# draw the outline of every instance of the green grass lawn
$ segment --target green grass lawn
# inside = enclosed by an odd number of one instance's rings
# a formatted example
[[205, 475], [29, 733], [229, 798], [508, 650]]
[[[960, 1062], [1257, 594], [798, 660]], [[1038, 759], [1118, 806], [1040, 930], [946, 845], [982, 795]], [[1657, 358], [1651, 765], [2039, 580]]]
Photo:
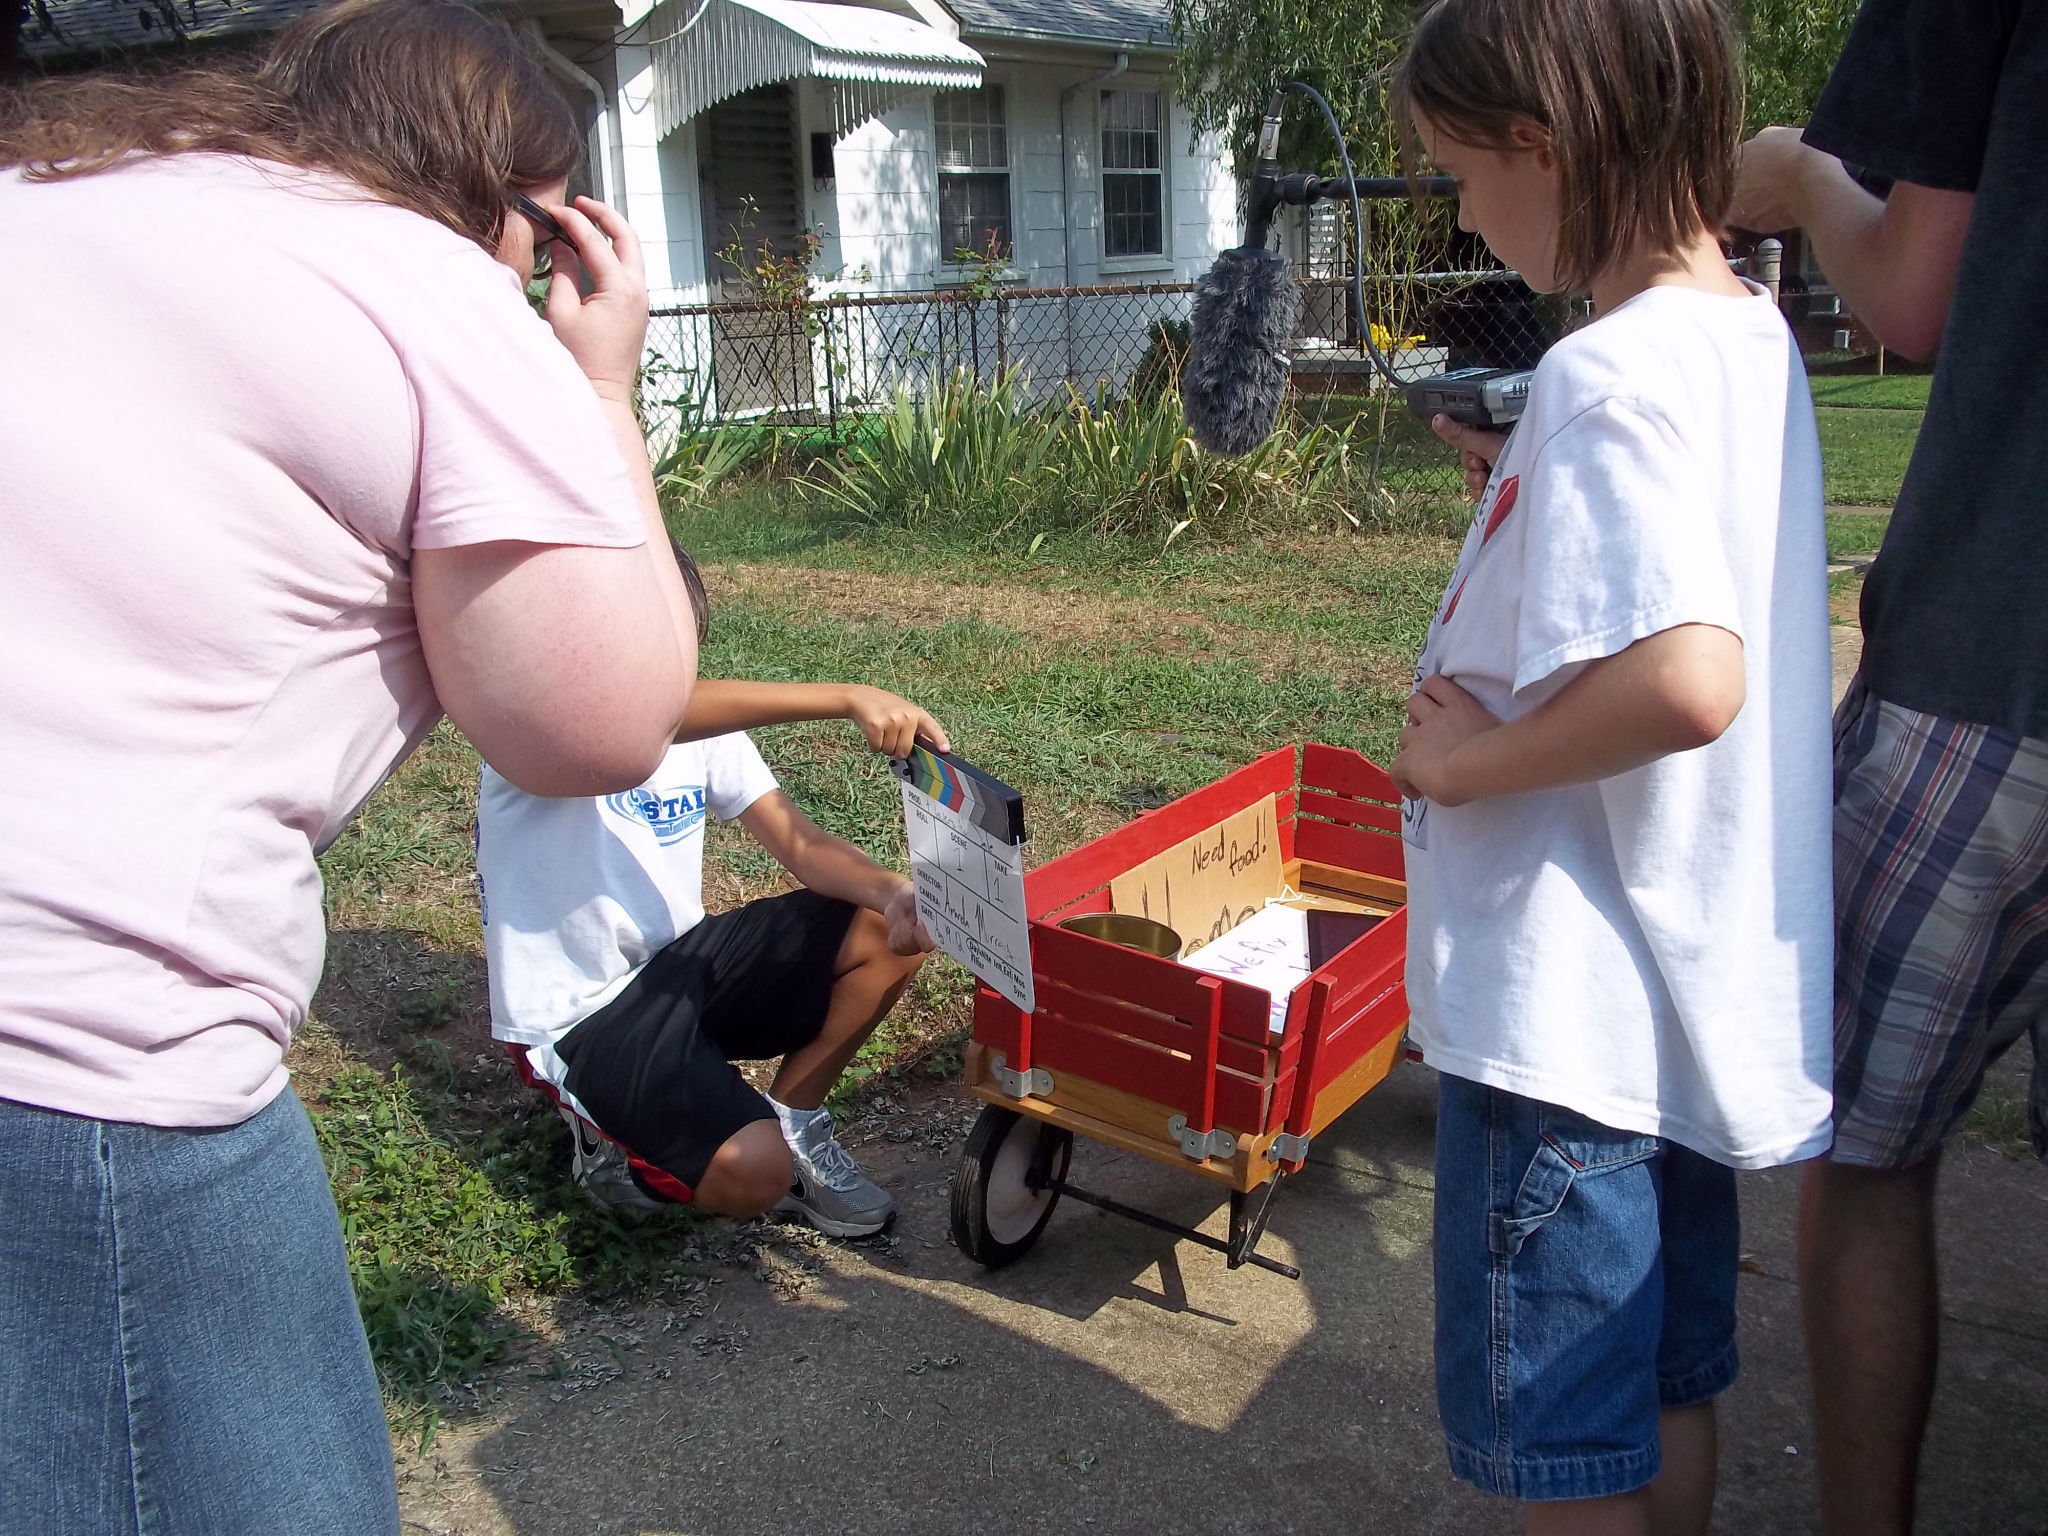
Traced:
[[1829, 513], [1826, 518], [1827, 550], [1830, 559], [1874, 554], [1880, 546], [1889, 518], [1885, 513]]
[[1919, 431], [1921, 417], [1917, 411], [1819, 405], [1816, 412], [1823, 462], [1826, 500], [1831, 503], [1888, 506], [1895, 501]]
[[1810, 377], [1811, 396], [1817, 406], [1892, 409], [1923, 411], [1927, 405], [1932, 374], [1884, 375], [1827, 375]]
[[[1823, 457], [1825, 496], [1829, 504], [1888, 505], [1895, 501], [1918, 432], [1930, 375], [1891, 376], [1827, 376], [1811, 379]], [[1425, 425], [1401, 410], [1388, 410], [1385, 419], [1388, 483], [1398, 492], [1456, 496], [1456, 462]], [[1298, 407], [1305, 421], [1342, 422], [1361, 416], [1374, 421], [1379, 401], [1362, 397], [1336, 396], [1304, 399]]]

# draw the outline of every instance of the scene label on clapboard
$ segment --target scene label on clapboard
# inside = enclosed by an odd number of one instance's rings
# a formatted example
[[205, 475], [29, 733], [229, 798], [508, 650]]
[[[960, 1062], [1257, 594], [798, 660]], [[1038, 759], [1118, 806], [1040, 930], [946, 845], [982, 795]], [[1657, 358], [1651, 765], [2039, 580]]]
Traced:
[[921, 919], [941, 948], [1001, 995], [1027, 1013], [1035, 1009], [1023, 875], [1022, 845], [1024, 832], [1021, 797], [1014, 790], [957, 757], [918, 746], [910, 757], [891, 764], [901, 783], [908, 851]]

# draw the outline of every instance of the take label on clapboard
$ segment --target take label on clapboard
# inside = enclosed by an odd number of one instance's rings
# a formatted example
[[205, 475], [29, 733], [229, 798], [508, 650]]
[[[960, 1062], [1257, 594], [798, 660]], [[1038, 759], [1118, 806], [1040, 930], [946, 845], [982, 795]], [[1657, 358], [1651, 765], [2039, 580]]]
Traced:
[[1025, 836], [1022, 801], [1018, 792], [951, 753], [936, 752], [919, 745], [907, 759], [892, 760], [892, 770], [901, 781], [907, 844], [920, 917], [939, 945], [987, 985], [1028, 1014], [1035, 1009], [1021, 847]]

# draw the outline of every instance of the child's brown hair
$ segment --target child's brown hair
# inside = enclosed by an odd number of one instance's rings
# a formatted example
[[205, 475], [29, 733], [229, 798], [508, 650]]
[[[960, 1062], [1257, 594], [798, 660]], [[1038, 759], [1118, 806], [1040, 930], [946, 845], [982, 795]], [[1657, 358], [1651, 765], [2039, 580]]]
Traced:
[[1422, 14], [1394, 77], [1395, 110], [1413, 134], [1417, 112], [1453, 140], [1489, 148], [1511, 148], [1513, 125], [1525, 120], [1546, 131], [1561, 174], [1556, 274], [1566, 288], [1580, 289], [1622, 252], [1675, 250], [1701, 228], [1717, 229], [1732, 197], [1744, 115], [1744, 87], [1737, 30], [1724, 0], [1435, 0]]

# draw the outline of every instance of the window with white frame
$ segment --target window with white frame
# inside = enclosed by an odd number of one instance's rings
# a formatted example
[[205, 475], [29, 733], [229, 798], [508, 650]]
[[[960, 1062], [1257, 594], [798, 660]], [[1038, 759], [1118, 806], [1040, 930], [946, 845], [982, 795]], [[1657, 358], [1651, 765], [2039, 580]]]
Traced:
[[938, 90], [933, 101], [938, 171], [941, 260], [949, 264], [962, 261], [962, 251], [1007, 260], [1012, 246], [1010, 178], [1004, 90], [999, 84], [968, 90]]
[[1107, 90], [1101, 94], [1100, 126], [1103, 206], [1103, 253], [1106, 260], [1165, 255], [1165, 217], [1163, 100], [1159, 91]]

